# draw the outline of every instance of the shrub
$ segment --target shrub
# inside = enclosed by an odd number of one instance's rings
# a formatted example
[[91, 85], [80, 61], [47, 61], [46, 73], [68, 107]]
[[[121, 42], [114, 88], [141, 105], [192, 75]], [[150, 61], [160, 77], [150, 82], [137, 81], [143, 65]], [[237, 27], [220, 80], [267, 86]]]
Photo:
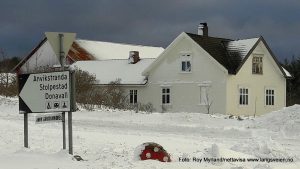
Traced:
[[93, 100], [94, 89], [94, 85], [96, 81], [96, 77], [93, 75], [92, 75], [86, 71], [84, 71], [78, 68], [75, 68], [75, 90], [76, 102], [80, 104], [92, 104], [94, 99]]

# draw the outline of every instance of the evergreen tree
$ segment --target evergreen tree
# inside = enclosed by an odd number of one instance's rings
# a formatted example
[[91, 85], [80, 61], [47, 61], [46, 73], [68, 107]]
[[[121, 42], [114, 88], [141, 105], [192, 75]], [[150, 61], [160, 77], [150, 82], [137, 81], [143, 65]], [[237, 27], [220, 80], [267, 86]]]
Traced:
[[296, 59], [294, 55], [290, 61], [289, 62], [286, 58], [283, 65], [289, 72], [290, 72], [293, 77], [292, 79], [287, 80], [287, 106], [289, 106], [295, 104], [300, 104], [300, 59], [298, 56]]

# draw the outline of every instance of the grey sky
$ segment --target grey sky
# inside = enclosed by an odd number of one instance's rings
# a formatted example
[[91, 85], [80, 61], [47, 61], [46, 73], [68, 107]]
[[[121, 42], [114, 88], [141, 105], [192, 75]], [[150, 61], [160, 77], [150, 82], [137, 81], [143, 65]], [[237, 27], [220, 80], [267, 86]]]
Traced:
[[182, 31], [196, 33], [197, 27], [200, 22], [207, 22], [209, 27], [209, 35], [234, 39], [238, 39], [256, 37], [262, 35], [265, 39], [277, 57], [281, 60], [286, 57], [296, 56], [300, 56], [300, 0], [253, 0], [249, 1], [243, 0], [138, 0], [55, 0], [48, 1], [36, 0], [2, 0], [0, 3], [0, 48], [4, 49], [9, 56], [25, 56], [33, 49], [44, 36], [45, 31], [73, 32], [77, 33], [77, 38], [95, 40], [128, 43], [167, 47], [175, 37], [179, 35]]

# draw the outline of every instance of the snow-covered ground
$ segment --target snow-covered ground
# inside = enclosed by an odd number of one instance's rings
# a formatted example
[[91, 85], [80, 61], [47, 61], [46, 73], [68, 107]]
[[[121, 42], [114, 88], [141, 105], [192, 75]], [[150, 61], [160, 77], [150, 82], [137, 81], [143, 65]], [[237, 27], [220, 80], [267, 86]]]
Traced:
[[[7, 99], [0, 96], [0, 169], [110, 169], [114, 168], [127, 169], [134, 169], [148, 168], [155, 169], [198, 168], [263, 169], [291, 168], [300, 169], [300, 106], [297, 105], [256, 118], [244, 118], [244, 120], [232, 119], [225, 115], [211, 115], [195, 113], [136, 113], [129, 111], [100, 110], [96, 111], [79, 111], [73, 113], [73, 124], [74, 154], [81, 156], [85, 161], [76, 161], [67, 152], [62, 150], [62, 128], [61, 123], [35, 124], [34, 120], [35, 114], [29, 114], [29, 149], [23, 148], [23, 116], [18, 113], [18, 99]], [[166, 151], [170, 153], [172, 162], [166, 163], [151, 160], [141, 161], [135, 160], [134, 155], [136, 147], [146, 142], [156, 142], [163, 146]], [[284, 162], [246, 162], [255, 159], [273, 160], [278, 159], [288, 161]], [[203, 159], [223, 159], [229, 160], [224, 162], [208, 162]], [[234, 158], [242, 162], [233, 162]]]

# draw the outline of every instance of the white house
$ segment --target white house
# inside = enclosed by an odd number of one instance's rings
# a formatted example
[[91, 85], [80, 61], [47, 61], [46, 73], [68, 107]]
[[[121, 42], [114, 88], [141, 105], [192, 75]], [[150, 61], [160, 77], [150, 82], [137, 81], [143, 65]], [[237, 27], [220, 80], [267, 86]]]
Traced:
[[148, 81], [145, 88], [139, 92], [142, 97], [143, 102], [152, 102], [158, 110], [171, 111], [206, 112], [208, 107], [210, 107], [210, 112], [231, 114], [238, 115], [260, 115], [271, 111], [280, 109], [286, 105], [286, 79], [292, 77], [279, 63], [265, 41], [262, 37], [240, 40], [233, 40], [221, 38], [209, 37], [206, 30], [206, 34], [201, 35], [186, 33], [181, 33], [165, 50], [152, 64], [143, 71], [143, 75], [147, 77]]
[[[208, 29], [206, 23], [200, 28], [198, 34], [182, 33], [165, 49], [154, 47], [146, 47], [129, 45], [124, 49], [118, 43], [115, 47], [111, 42], [109, 47], [102, 47], [106, 42], [96, 42], [76, 40], [68, 56], [69, 64], [72, 64], [95, 75], [98, 81], [98, 85], [107, 85], [108, 83], [117, 79], [121, 79], [121, 85], [126, 91], [130, 103], [135, 104], [136, 102], [145, 103], [152, 103], [157, 112], [198, 112], [207, 113], [209, 108], [210, 113], [216, 113], [240, 115], [260, 115], [284, 107], [286, 102], [286, 79], [292, 76], [281, 66], [263, 38], [262, 37], [240, 40], [235, 40], [212, 37], [208, 36]], [[23, 60], [15, 70], [23, 71], [28, 70], [26, 64], [35, 65], [34, 58], [49, 58], [50, 54], [45, 54], [41, 57], [37, 52], [41, 48], [37, 48], [31, 55]], [[42, 66], [38, 63], [36, 67]]]

